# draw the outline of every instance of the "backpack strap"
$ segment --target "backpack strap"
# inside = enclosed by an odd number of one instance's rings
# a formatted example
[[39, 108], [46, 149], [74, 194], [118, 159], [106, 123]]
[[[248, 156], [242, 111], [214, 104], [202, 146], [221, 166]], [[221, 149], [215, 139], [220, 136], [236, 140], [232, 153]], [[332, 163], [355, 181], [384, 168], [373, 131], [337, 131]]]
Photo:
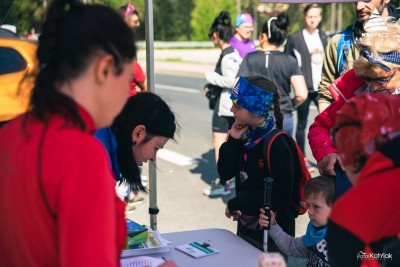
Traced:
[[268, 133], [264, 140], [263, 147], [263, 157], [265, 162], [267, 163], [269, 173], [272, 177], [270, 163], [270, 156], [269, 158], [271, 146], [274, 141], [278, 136], [282, 134], [286, 134], [287, 136], [287, 133], [282, 131], [281, 129], [275, 128]]
[[350, 30], [345, 30], [340, 33], [340, 36], [338, 40], [337, 53], [338, 59], [337, 57], [336, 77], [338, 77], [343, 74], [344, 70], [347, 70], [348, 66], [347, 58], [353, 42], [353, 32]]
[[263, 157], [268, 167], [269, 174], [272, 176], [271, 172], [270, 159], [270, 151], [272, 144], [276, 138], [280, 135], [284, 135], [287, 139], [290, 146], [294, 154], [295, 166], [295, 172], [298, 172], [299, 176], [295, 182], [299, 184], [299, 190], [293, 194], [299, 198], [299, 202], [295, 203], [295, 209], [298, 210], [298, 214], [303, 214], [309, 209], [305, 201], [305, 197], [303, 191], [305, 184], [311, 179], [311, 175], [308, 170], [304, 160], [303, 161], [304, 156], [296, 142], [285, 132], [279, 129], [274, 129], [268, 134], [264, 140], [263, 147]]

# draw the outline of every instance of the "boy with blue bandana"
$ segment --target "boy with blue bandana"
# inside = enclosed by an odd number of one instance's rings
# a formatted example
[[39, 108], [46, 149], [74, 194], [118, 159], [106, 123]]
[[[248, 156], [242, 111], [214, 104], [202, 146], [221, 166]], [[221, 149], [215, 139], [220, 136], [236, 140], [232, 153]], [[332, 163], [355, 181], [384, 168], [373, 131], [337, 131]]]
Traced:
[[[222, 145], [219, 151], [218, 170], [221, 180], [226, 181], [235, 177], [236, 189], [236, 196], [228, 200], [225, 215], [238, 222], [237, 234], [249, 243], [262, 250], [264, 232], [258, 223], [259, 211], [264, 201], [264, 178], [270, 176], [274, 178], [272, 196], [272, 203], [274, 210], [278, 212], [276, 219], [286, 233], [293, 236], [295, 232], [295, 219], [298, 213], [299, 191], [298, 167], [295, 163], [299, 161], [297, 152], [290, 142], [294, 142], [292, 138], [280, 135], [271, 143], [270, 156], [271, 174], [268, 169], [268, 164], [264, 160], [265, 156], [264, 141], [270, 132], [276, 128], [282, 129], [283, 117], [281, 110], [277, 86], [270, 80], [262, 76], [245, 77], [240, 77], [231, 94], [232, 105], [231, 110], [234, 115], [235, 121], [229, 132], [228, 140]], [[269, 252], [280, 252], [270, 238]], [[268, 112], [273, 109], [273, 115]]]
[[[327, 243], [325, 239], [327, 228], [328, 218], [330, 214], [335, 195], [335, 182], [333, 177], [319, 176], [310, 180], [306, 185], [304, 189], [304, 193], [309, 208], [308, 213], [310, 221], [307, 227], [307, 231], [305, 235], [301, 237], [295, 238], [284, 233], [281, 228], [276, 222], [276, 214], [271, 211], [271, 228], [268, 232], [269, 236], [274, 240], [279, 249], [287, 255], [298, 257], [308, 258], [307, 266], [329, 267], [328, 260]], [[264, 210], [261, 209], [259, 224], [264, 227], [268, 226], [268, 219], [264, 214]]]

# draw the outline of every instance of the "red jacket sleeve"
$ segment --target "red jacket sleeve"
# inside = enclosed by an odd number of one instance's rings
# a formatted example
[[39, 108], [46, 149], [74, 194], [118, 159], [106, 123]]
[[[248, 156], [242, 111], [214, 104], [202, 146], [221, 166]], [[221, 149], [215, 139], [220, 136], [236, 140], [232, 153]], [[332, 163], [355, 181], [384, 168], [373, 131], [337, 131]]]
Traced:
[[335, 126], [336, 113], [347, 101], [356, 95], [364, 91], [365, 88], [363, 80], [356, 76], [354, 69], [351, 69], [334, 81], [328, 88], [334, 99], [330, 106], [318, 115], [315, 118], [314, 122], [309, 129], [308, 139], [314, 157], [318, 162], [329, 153], [337, 153], [337, 150], [330, 136], [330, 129]]
[[324, 111], [315, 117], [314, 122], [309, 129], [308, 138], [309, 142], [314, 158], [319, 162], [325, 156], [330, 153], [336, 153], [337, 150], [332, 141], [330, 135], [330, 129], [334, 126], [336, 117], [336, 112], [340, 107], [336, 101], [334, 101]]

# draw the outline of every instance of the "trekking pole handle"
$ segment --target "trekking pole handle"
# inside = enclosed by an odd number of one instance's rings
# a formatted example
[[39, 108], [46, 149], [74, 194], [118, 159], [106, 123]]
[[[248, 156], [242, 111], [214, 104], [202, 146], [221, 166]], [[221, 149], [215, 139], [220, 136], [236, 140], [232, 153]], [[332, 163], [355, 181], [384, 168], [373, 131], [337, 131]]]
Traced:
[[266, 216], [268, 217], [268, 221], [269, 223], [267, 227], [263, 227], [264, 230], [270, 230], [271, 220], [271, 211], [270, 207], [266, 206], [263, 207], [263, 208]]
[[271, 211], [272, 203], [271, 199], [272, 193], [272, 186], [273, 178], [271, 177], [267, 177], [265, 178], [264, 179], [265, 186], [264, 189], [264, 203], [263, 207], [266, 217], [267, 215], [268, 221], [269, 223], [267, 227], [263, 227], [264, 230], [268, 230], [270, 229], [271, 221]]

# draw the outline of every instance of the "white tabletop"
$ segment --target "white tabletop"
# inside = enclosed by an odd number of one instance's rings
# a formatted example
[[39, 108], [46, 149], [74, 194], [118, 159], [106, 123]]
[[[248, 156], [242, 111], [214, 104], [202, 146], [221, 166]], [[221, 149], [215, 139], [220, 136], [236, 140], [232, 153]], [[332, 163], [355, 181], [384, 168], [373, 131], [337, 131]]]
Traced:
[[[157, 253], [148, 255], [154, 257], [165, 257], [163, 258], [174, 260], [179, 267], [218, 267], [224, 266], [235, 267], [258, 267], [258, 259], [262, 252], [249, 244], [236, 235], [229, 231], [224, 229], [204, 229], [202, 230], [198, 230], [161, 234], [163, 238], [171, 242], [172, 242], [172, 248], [170, 252]], [[186, 254], [175, 249], [176, 246], [189, 243], [195, 241], [206, 242], [215, 248], [220, 251], [220, 253], [196, 259]]]

